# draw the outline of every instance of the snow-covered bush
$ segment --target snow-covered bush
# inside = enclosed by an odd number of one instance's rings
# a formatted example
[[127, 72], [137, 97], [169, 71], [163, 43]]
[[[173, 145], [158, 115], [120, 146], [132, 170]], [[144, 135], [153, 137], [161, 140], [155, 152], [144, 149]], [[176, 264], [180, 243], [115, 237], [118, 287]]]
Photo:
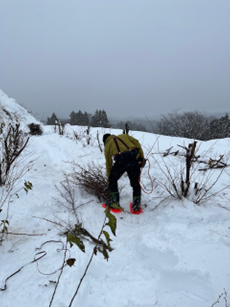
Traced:
[[64, 135], [65, 128], [65, 124], [60, 121], [61, 120], [56, 120], [55, 123], [54, 128], [55, 134], [57, 131], [59, 135]]
[[[19, 197], [18, 193], [23, 189], [27, 192], [32, 188], [32, 183], [28, 181], [24, 181], [24, 185], [16, 189], [17, 184], [19, 180], [23, 177], [25, 173], [29, 171], [33, 163], [32, 161], [27, 162], [28, 155], [21, 158], [21, 155], [28, 143], [30, 137], [25, 137], [25, 135], [20, 128], [20, 124], [10, 124], [6, 125], [2, 122], [0, 125], [0, 211], [1, 215], [4, 214], [4, 219], [2, 216], [0, 220], [0, 242], [2, 242], [8, 230], [9, 220], [8, 222], [9, 210], [9, 205], [13, 196]], [[3, 207], [6, 203], [8, 209], [5, 209], [3, 213]]]
[[30, 130], [29, 134], [30, 133], [32, 135], [42, 135], [43, 133], [41, 126], [38, 124], [32, 123], [28, 125], [28, 126]]
[[29, 137], [25, 138], [23, 131], [20, 128], [20, 124], [16, 123], [15, 125], [11, 124], [5, 126], [5, 124], [1, 124], [0, 133], [0, 150], [1, 148], [0, 155], [0, 186], [3, 186], [7, 181], [10, 171], [13, 167], [15, 162], [25, 148], [29, 140]]

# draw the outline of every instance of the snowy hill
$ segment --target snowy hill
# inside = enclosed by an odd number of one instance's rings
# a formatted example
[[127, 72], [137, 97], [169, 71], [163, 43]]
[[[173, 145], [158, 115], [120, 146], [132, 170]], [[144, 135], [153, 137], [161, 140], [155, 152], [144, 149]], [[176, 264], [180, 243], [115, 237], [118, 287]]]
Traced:
[[38, 122], [29, 112], [15, 101], [15, 99], [11, 98], [7, 95], [0, 89], [0, 121], [3, 122], [14, 122], [17, 120], [19, 121], [22, 127], [24, 127], [31, 123], [38, 123]]
[[[104, 133], [120, 134], [120, 130], [94, 128], [90, 130], [90, 140], [85, 131], [87, 127], [81, 127], [66, 125], [64, 137], [54, 132], [53, 126], [43, 126], [43, 136], [31, 136], [28, 145], [22, 155], [33, 161], [33, 165], [27, 173], [17, 181], [16, 192], [27, 180], [33, 184], [32, 190], [26, 193], [23, 189], [7, 203], [3, 204], [0, 220], [9, 219], [9, 233], [0, 246], [0, 289], [0, 302], [0, 307], [42, 307], [46, 306], [61, 307], [75, 306], [88, 307], [180, 307], [226, 307], [226, 300], [230, 301], [230, 265], [230, 171], [229, 167], [200, 171], [210, 165], [210, 158], [218, 160], [220, 155], [224, 155], [223, 161], [228, 165], [230, 139], [217, 140], [196, 144], [203, 163], [195, 163], [192, 172], [193, 183], [198, 182], [205, 189], [207, 198], [203, 203], [195, 204], [194, 193], [180, 200], [170, 196], [171, 189], [167, 175], [171, 174], [177, 184], [185, 164], [183, 154], [185, 150], [177, 145], [187, 147], [193, 140], [160, 136], [149, 133], [131, 131], [131, 135], [139, 140], [149, 161], [143, 170], [141, 178], [142, 198], [143, 214], [137, 216], [129, 214], [129, 204], [132, 200], [132, 193], [127, 176], [123, 175], [119, 182], [121, 189], [121, 202], [124, 212], [116, 215], [117, 222], [116, 237], [112, 233], [109, 226], [104, 229], [109, 233], [113, 250], [110, 254], [107, 262], [101, 253], [94, 256], [73, 303], [71, 301], [93, 253], [93, 245], [85, 241], [85, 254], [75, 246], [65, 249], [66, 241], [65, 232], [79, 221], [97, 239], [99, 235], [105, 218], [104, 210], [96, 197], [88, 194], [79, 186], [71, 184], [76, 212], [66, 200], [68, 193], [63, 187], [65, 176], [73, 172], [73, 161], [86, 168], [92, 161], [100, 166], [104, 172], [104, 156], [99, 147], [97, 135], [101, 141]], [[15, 114], [25, 125], [36, 120], [12, 99], [0, 92], [1, 106], [11, 114]], [[62, 267], [64, 258], [76, 258], [74, 265]], [[25, 166], [28, 160], [24, 159], [20, 167]], [[0, 187], [0, 193], [5, 193], [4, 187]], [[218, 304], [217, 299], [223, 293]]]

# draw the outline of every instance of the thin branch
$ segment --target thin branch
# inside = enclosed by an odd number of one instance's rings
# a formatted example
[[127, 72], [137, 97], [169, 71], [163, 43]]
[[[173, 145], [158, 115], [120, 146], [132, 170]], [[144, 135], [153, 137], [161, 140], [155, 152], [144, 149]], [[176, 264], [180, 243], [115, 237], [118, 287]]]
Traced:
[[8, 232], [7, 230], [7, 234], [13, 235], [28, 236], [42, 236], [47, 234], [44, 233], [40, 234], [36, 234], [22, 233]]
[[[90, 265], [92, 261], [95, 254], [95, 251], [94, 253], [96, 246], [97, 248], [97, 244], [96, 243], [95, 248], [94, 248], [88, 263], [82, 276], [79, 283], [77, 288], [72, 298], [68, 307], [71, 307], [75, 298], [78, 293], [80, 287], [86, 275]], [[100, 233], [98, 237], [98, 239], [99, 241], [102, 234], [103, 230], [105, 226], [106, 220], [106, 215], [105, 217], [102, 228], [101, 229]]]
[[56, 283], [54, 291], [51, 299], [49, 305], [49, 307], [51, 307], [56, 293], [58, 285], [59, 285], [60, 279], [63, 273], [63, 268], [64, 270], [66, 260], [67, 248], [67, 238], [66, 238], [65, 251], [64, 253], [62, 266], [60, 270], [60, 273], [58, 277], [57, 283]]

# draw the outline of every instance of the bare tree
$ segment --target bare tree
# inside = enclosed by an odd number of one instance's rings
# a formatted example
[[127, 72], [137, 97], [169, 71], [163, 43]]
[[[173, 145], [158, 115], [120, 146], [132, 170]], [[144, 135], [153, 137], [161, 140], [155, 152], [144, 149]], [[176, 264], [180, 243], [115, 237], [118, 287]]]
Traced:
[[162, 115], [160, 120], [157, 124], [157, 133], [167, 135], [179, 137], [183, 137], [200, 140], [205, 140], [209, 139], [209, 127], [210, 119], [198, 111], [189, 112], [185, 112], [181, 114], [175, 111], [166, 115]]

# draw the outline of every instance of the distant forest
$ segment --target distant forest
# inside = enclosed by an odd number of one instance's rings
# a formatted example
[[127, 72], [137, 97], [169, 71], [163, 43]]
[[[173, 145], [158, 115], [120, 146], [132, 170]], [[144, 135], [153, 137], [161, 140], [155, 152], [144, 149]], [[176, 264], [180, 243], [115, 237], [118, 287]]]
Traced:
[[62, 119], [57, 117], [54, 112], [49, 118], [48, 116], [46, 124], [49, 125], [54, 125], [60, 123], [63, 125], [67, 124], [73, 125], [97, 127], [112, 128], [125, 130], [128, 126], [128, 130], [149, 132], [161, 135], [180, 137], [184, 137], [192, 139], [202, 140], [206, 140], [230, 137], [230, 119], [228, 113], [219, 117], [211, 115], [208, 116], [198, 111], [184, 112], [183, 113], [173, 112], [163, 115], [157, 120], [140, 119], [126, 120], [109, 120], [105, 110], [96, 110], [93, 115], [79, 110], [78, 112], [72, 111], [70, 114], [68, 119]]

